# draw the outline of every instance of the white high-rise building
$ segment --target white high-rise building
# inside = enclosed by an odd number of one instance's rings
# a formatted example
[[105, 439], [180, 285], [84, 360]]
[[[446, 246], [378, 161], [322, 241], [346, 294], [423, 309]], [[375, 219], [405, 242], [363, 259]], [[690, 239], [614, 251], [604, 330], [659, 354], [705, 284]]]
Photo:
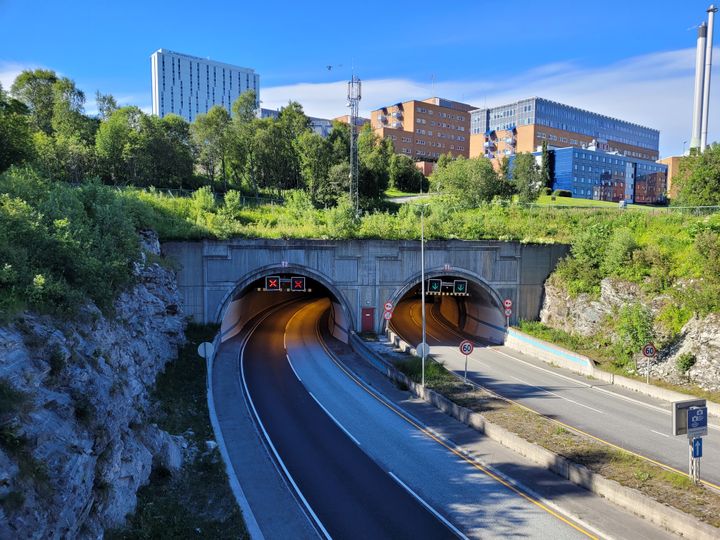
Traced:
[[245, 91], [254, 89], [259, 107], [259, 75], [253, 69], [245, 68], [174, 52], [166, 49], [160, 49], [151, 55], [152, 79], [152, 112], [160, 118], [173, 112], [191, 122], [201, 113], [206, 113], [213, 105], [221, 105], [229, 111], [234, 100]]

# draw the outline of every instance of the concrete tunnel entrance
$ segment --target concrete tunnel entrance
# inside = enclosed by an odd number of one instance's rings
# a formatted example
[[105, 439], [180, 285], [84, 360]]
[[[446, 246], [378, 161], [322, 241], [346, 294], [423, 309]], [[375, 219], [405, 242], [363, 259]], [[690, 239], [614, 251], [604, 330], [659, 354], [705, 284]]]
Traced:
[[330, 302], [330, 311], [328, 319], [328, 329], [333, 336], [347, 344], [350, 331], [353, 327], [351, 314], [344, 299], [332, 284], [308, 269], [285, 267], [271, 267], [257, 271], [241, 280], [223, 303], [218, 315], [218, 321], [221, 325], [220, 331], [221, 341], [225, 341], [238, 334], [246, 324], [262, 312], [276, 305], [302, 298], [328, 298]]
[[[464, 336], [496, 344], [504, 344], [507, 331], [507, 323], [501, 298], [490, 286], [478, 279], [463, 273], [436, 273], [426, 274], [426, 321], [430, 321], [430, 326], [437, 325], [448, 327], [456, 331], [456, 340]], [[404, 325], [407, 329], [409, 324], [420, 326], [421, 283], [419, 278], [402, 288], [393, 299], [399, 319], [390, 322], [388, 326], [398, 329]]]

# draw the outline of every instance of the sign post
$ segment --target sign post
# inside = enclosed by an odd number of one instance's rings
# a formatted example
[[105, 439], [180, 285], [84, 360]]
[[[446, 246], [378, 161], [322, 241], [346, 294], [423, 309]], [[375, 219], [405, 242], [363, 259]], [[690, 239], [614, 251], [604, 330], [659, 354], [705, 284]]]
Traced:
[[697, 484], [700, 480], [699, 476], [700, 472], [700, 459], [702, 456], [702, 448], [703, 444], [702, 437], [708, 435], [708, 417], [706, 401], [702, 399], [696, 399], [673, 402], [673, 424], [672, 428], [674, 436], [681, 435], [687, 435], [688, 441], [689, 477]]
[[649, 342], [643, 347], [642, 352], [646, 359], [646, 381], [649, 385], [649, 381], [650, 365], [651, 359], [657, 355], [657, 349], [653, 343]]
[[474, 347], [473, 343], [468, 340], [463, 340], [460, 344], [459, 348], [461, 353], [465, 356], [465, 366], [464, 381], [467, 385], [468, 357], [473, 351]]

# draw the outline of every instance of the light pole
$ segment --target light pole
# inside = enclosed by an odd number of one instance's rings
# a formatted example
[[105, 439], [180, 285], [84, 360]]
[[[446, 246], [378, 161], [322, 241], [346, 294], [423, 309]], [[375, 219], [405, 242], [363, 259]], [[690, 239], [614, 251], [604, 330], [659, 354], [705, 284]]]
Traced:
[[425, 293], [425, 272], [424, 249], [424, 215], [425, 205], [421, 205], [421, 307], [422, 329], [422, 352], [421, 356], [422, 360], [421, 369], [421, 383], [424, 391], [425, 385], [425, 364], [427, 352], [426, 335]]

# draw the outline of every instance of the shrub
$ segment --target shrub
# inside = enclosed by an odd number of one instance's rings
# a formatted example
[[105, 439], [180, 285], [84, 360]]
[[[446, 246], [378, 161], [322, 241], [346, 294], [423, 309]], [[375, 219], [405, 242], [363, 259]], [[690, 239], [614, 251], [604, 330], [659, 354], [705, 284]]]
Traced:
[[676, 362], [676, 367], [679, 372], [686, 374], [695, 364], [697, 360], [695, 356], [691, 353], [683, 353], [677, 357]]
[[568, 190], [557, 189], [552, 192], [553, 197], [554, 196], [559, 197], [572, 197], [572, 192]]
[[615, 349], [619, 357], [616, 362], [617, 367], [624, 366], [637, 353], [639, 353], [644, 345], [652, 340], [654, 336], [653, 327], [653, 317], [648, 308], [640, 304], [634, 304], [621, 307], [615, 322], [615, 329], [619, 339]]
[[548, 196], [550, 196], [552, 193], [552, 188], [548, 187], [543, 187], [541, 191], [542, 194]]

